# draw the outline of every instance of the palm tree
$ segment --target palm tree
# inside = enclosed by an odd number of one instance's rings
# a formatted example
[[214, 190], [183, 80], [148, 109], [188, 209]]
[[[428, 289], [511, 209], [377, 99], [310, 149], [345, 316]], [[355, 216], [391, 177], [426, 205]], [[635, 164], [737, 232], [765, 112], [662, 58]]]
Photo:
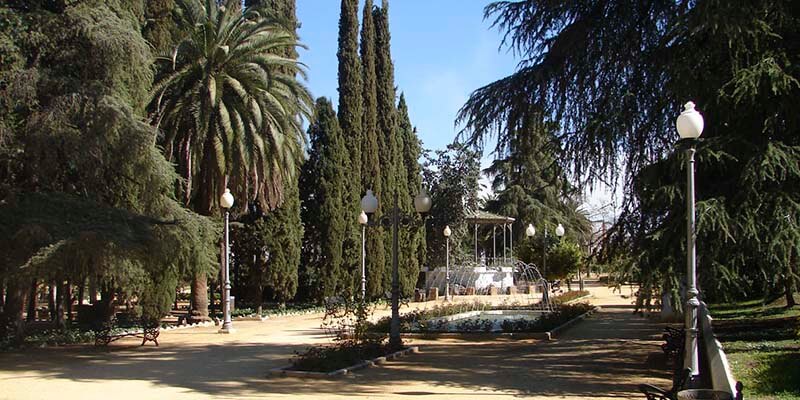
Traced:
[[[272, 209], [282, 202], [283, 182], [291, 178], [303, 156], [304, 135], [302, 129], [302, 119], [311, 117], [313, 100], [307, 88], [296, 79], [297, 74], [305, 78], [304, 66], [293, 59], [281, 56], [285, 50], [300, 46], [293, 32], [286, 29], [282, 21], [271, 15], [262, 7], [251, 7], [242, 12], [236, 0], [228, 0], [220, 7], [215, 0], [179, 0], [185, 30], [188, 34], [169, 55], [159, 58], [160, 66], [165, 73], [155, 84], [150, 97], [154, 123], [158, 125], [162, 132], [158, 139], [168, 159], [175, 163], [184, 180], [179, 191], [185, 203], [201, 215], [211, 215], [218, 205], [219, 194], [228, 186], [242, 205], [251, 200], [259, 201], [263, 209]], [[198, 271], [192, 284], [193, 314], [201, 319], [207, 318], [206, 271]]]

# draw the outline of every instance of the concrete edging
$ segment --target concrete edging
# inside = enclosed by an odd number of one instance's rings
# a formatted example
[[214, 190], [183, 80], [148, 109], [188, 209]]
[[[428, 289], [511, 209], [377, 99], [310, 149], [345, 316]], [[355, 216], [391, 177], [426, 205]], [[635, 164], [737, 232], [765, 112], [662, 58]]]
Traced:
[[345, 375], [354, 371], [382, 364], [389, 360], [397, 359], [411, 353], [419, 353], [419, 346], [410, 346], [408, 348], [383, 356], [368, 360], [358, 364], [326, 373], [322, 372], [300, 371], [290, 370], [291, 365], [270, 369], [268, 375], [271, 376], [282, 376], [308, 378], [327, 378]]

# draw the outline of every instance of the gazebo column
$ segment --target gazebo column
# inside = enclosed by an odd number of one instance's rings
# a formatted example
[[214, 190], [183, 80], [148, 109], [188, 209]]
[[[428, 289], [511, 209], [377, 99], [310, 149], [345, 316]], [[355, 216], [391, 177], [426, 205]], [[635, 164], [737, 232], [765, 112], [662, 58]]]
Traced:
[[503, 259], [504, 265], [507, 261], [506, 252], [506, 224], [504, 224], [503, 227]]
[[474, 230], [474, 244], [475, 258], [475, 262], [478, 263], [479, 262], [478, 257], [478, 225], [476, 222]]
[[509, 239], [510, 247], [510, 257], [512, 260], [512, 262], [514, 258], [513, 251], [513, 222], [510, 224], [509, 225], [510, 235]]
[[493, 257], [492, 262], [493, 264], [496, 263], [497, 258], [496, 247], [496, 227], [497, 226], [493, 225], [493, 234], [492, 238], [493, 244]]

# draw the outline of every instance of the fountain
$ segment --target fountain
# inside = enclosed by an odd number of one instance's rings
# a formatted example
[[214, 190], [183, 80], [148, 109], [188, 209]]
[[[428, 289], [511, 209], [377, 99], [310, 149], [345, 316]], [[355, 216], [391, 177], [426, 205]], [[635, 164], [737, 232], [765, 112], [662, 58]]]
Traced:
[[[549, 287], [535, 265], [510, 259], [506, 262], [488, 265], [484, 262], [479, 265], [469, 262], [450, 267], [450, 278], [451, 302], [435, 303], [431, 307], [426, 306], [420, 314], [426, 317], [424, 321], [413, 321], [419, 329], [424, 326], [426, 330], [450, 331], [479, 330], [489, 332], [502, 332], [504, 324], [535, 321], [544, 313], [552, 312], [552, 307], [547, 294]], [[445, 271], [441, 268], [431, 271], [426, 271], [426, 292], [431, 288], [438, 288], [442, 293], [445, 289], [446, 281]]]

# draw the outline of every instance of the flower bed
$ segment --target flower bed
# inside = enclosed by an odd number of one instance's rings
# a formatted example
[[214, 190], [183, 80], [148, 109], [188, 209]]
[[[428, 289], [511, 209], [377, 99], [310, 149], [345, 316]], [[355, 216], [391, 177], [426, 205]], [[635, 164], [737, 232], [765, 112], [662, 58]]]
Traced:
[[381, 342], [362, 343], [358, 344], [350, 342], [346, 342], [335, 345], [329, 346], [312, 347], [301, 353], [297, 353], [292, 362], [291, 367], [287, 370], [298, 371], [323, 372], [326, 373], [353, 366], [392, 353], [388, 345]]

